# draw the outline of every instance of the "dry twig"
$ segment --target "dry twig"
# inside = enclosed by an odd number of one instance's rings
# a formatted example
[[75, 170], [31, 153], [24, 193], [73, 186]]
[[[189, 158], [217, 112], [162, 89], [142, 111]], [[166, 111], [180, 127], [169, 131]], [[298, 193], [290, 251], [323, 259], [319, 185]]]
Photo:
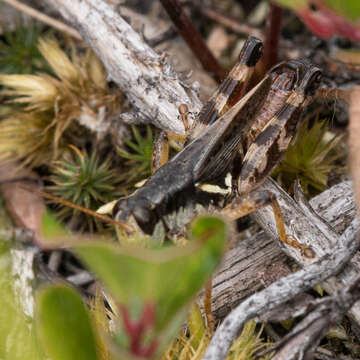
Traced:
[[57, 20], [52, 18], [45, 14], [31, 7], [16, 0], [2, 0], [6, 3], [34, 18], [40, 21], [53, 27], [62, 32], [64, 32], [77, 39], [82, 40], [81, 36], [76, 30], [69, 26]]
[[[300, 360], [313, 358], [315, 351], [321, 340], [326, 334], [332, 326], [340, 322], [347, 311], [352, 307], [354, 303], [360, 299], [360, 295], [359, 276], [355, 280], [339, 292], [331, 296], [316, 300], [309, 304], [308, 308], [311, 312], [298, 324], [277, 344], [270, 351], [275, 348], [280, 349], [272, 359], [277, 360], [287, 359], [288, 360]], [[267, 348], [266, 353], [269, 352]]]
[[182, 122], [178, 118], [178, 106], [183, 103], [192, 104], [191, 111], [200, 111], [201, 104], [194, 90], [189, 86], [182, 85], [167, 59], [156, 54], [118, 13], [114, 7], [110, 6], [107, 2], [100, 0], [44, 0], [50, 5], [57, 10], [79, 31], [83, 38], [93, 49], [101, 59], [108, 73], [110, 79], [114, 81], [128, 97], [134, 109], [131, 114], [127, 114], [126, 119], [130, 121], [145, 122], [151, 122], [159, 128], [181, 134], [185, 133]]
[[270, 10], [268, 18], [266, 25], [265, 34], [264, 50], [263, 61], [264, 70], [266, 71], [276, 64], [278, 60], [279, 38], [280, 37], [281, 23], [283, 9], [274, 3], [270, 3]]
[[233, 342], [240, 332], [242, 328], [247, 321], [268, 311], [294, 297], [304, 291], [340, 272], [358, 249], [360, 239], [357, 235], [359, 224], [358, 219], [356, 217], [351, 224], [339, 239], [339, 244], [331, 253], [326, 255], [315, 263], [312, 264], [299, 271], [277, 281], [264, 290], [253, 295], [248, 298], [229, 314], [218, 328], [202, 360], [220, 360], [225, 358], [228, 350]]

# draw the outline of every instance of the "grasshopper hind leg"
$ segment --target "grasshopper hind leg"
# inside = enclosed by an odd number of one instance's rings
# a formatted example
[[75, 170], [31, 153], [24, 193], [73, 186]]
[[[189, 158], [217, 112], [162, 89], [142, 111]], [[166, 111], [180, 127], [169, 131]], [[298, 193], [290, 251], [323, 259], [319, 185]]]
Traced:
[[266, 190], [261, 191], [255, 191], [249, 194], [245, 197], [239, 197], [223, 209], [221, 213], [231, 220], [235, 220], [262, 208], [268, 205], [272, 206], [279, 238], [283, 242], [288, 245], [299, 250], [301, 254], [308, 258], [314, 258], [316, 253], [308, 246], [299, 243], [297, 240], [293, 239], [286, 234], [284, 222], [279, 204], [274, 194]]

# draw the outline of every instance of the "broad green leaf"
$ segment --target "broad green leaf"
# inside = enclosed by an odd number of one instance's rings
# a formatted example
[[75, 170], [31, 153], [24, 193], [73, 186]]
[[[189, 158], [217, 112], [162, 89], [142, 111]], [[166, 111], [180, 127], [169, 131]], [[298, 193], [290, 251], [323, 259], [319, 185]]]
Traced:
[[358, 0], [324, 0], [324, 4], [325, 3], [333, 10], [338, 14], [350, 20], [355, 23], [359, 21], [360, 17], [360, 1]]
[[66, 229], [55, 217], [49, 210], [45, 211], [42, 220], [42, 236], [45, 238], [51, 238], [63, 236], [67, 236], [68, 234], [67, 230]]
[[194, 222], [191, 233], [194, 239], [185, 247], [173, 247], [158, 249], [145, 249], [138, 247], [122, 247], [101, 243], [95, 243], [76, 246], [74, 251], [103, 282], [112, 293], [118, 302], [125, 305], [130, 311], [133, 304], [151, 304], [155, 306], [156, 317], [154, 327], [157, 333], [171, 326], [171, 320], [175, 320], [181, 324], [184, 308], [203, 285], [205, 281], [211, 274], [220, 261], [224, 246], [226, 235], [226, 227], [224, 222], [220, 219], [212, 217], [203, 217]]
[[95, 360], [99, 359], [96, 352], [95, 338], [88, 311], [79, 295], [72, 288], [61, 285], [51, 286], [40, 291], [37, 303], [37, 319], [38, 331], [41, 341], [52, 360]]
[[294, 10], [298, 10], [296, 9], [307, 7], [308, 1], [309, 0], [276, 0], [277, 3], [282, 6], [287, 7]]
[[325, 5], [326, 6], [340, 16], [352, 21], [354, 23], [358, 22], [360, 18], [360, 0], [298, 0], [275, 0], [278, 4], [292, 9], [296, 11], [309, 7], [312, 4], [321, 6]]

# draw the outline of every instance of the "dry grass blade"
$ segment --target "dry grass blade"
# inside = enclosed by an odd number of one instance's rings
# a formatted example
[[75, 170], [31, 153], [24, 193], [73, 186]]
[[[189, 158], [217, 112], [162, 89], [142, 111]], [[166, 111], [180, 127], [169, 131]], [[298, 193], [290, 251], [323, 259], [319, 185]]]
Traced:
[[31, 7], [26, 5], [19, 1], [15, 0], [3, 0], [3, 1], [21, 11], [33, 17], [42, 22], [51, 26], [72, 36], [80, 40], [82, 39], [81, 35], [73, 28], [63, 23], [44, 14]]
[[105, 222], [122, 227], [125, 231], [130, 232], [134, 232], [133, 228], [129, 225], [115, 220], [105, 215], [103, 215], [91, 210], [77, 205], [71, 202], [52, 195], [40, 190], [30, 189], [26, 186], [22, 186], [25, 190], [30, 190], [38, 194], [47, 199], [58, 202], [62, 204], [73, 208], [98, 218]]

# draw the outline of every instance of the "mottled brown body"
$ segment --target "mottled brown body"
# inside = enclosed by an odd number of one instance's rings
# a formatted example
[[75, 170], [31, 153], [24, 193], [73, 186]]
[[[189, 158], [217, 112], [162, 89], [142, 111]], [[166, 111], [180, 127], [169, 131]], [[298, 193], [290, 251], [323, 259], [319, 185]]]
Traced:
[[246, 140], [244, 147], [245, 154], [247, 150], [274, 115], [279, 111], [286, 101], [287, 98], [289, 97], [293, 90], [297, 80], [296, 74], [292, 71], [288, 71], [278, 74], [277, 72], [271, 73], [272, 83], [271, 88], [261, 109], [258, 114], [254, 123], [251, 128]]
[[321, 73], [319, 69], [304, 61], [293, 61], [285, 65], [296, 74], [296, 82], [293, 87], [293, 90], [286, 95], [279, 93], [282, 98], [282, 105], [278, 104], [279, 97], [275, 97], [278, 109], [273, 116], [267, 112], [260, 112], [268, 115], [262, 119], [265, 125], [250, 145], [243, 160], [242, 166], [238, 182], [238, 191], [240, 195], [245, 194], [253, 190], [259, 186], [281, 160], [294, 135], [304, 108], [311, 97], [312, 88], [317, 86], [318, 79]]

